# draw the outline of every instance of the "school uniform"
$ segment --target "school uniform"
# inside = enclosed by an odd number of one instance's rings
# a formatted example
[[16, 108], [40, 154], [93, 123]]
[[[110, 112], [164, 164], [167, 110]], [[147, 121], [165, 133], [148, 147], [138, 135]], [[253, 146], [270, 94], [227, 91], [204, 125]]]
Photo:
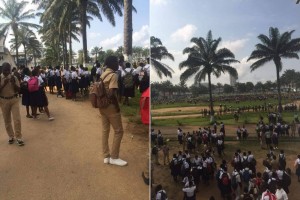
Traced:
[[[38, 89], [38, 91], [30, 92], [29, 94], [30, 102], [30, 106], [37, 107], [41, 106], [40, 105], [41, 97], [41, 93]], [[40, 87], [41, 81], [40, 83], [41, 79], [38, 79], [39, 85]], [[37, 76], [36, 78], [38, 78]]]
[[295, 162], [296, 172], [296, 174], [299, 178], [300, 174], [300, 160], [298, 157]]
[[[30, 95], [28, 89], [22, 89], [21, 87], [22, 101], [22, 105], [26, 106], [30, 106]], [[23, 79], [23, 82], [29, 82], [27, 81], [31, 78], [29, 77], [31, 76], [25, 75]]]
[[78, 76], [76, 71], [72, 71], [71, 76], [72, 81], [71, 79], [71, 85], [70, 90], [72, 93], [73, 94], [77, 94], [75, 93], [79, 92], [79, 87], [77, 79], [78, 79]]
[[[6, 84], [6, 85], [0, 92], [0, 105], [2, 112], [3, 117], [6, 131], [9, 137], [12, 138], [16, 137], [18, 139], [22, 139], [21, 128], [21, 120], [19, 106], [18, 93], [19, 92], [14, 90], [13, 84], [10, 82]], [[20, 86], [18, 79], [15, 76], [9, 75], [6, 78], [2, 73], [0, 76], [1, 81], [0, 82], [0, 87], [5, 84], [4, 83], [5, 79], [14, 79], [17, 86]], [[12, 117], [13, 115], [13, 120], [14, 128], [13, 130], [12, 123]]]
[[54, 70], [50, 69], [48, 73], [49, 73], [48, 82], [48, 86], [50, 87], [54, 87], [55, 85], [55, 74]]
[[[108, 158], [109, 157], [113, 159], [118, 159], [119, 157], [120, 147], [122, 138], [124, 133], [122, 124], [121, 115], [119, 109], [116, 104], [118, 103], [116, 99], [115, 100], [115, 104], [111, 103], [108, 107], [99, 109], [100, 111], [102, 123], [102, 149], [104, 158]], [[118, 76], [112, 69], [108, 68], [102, 73], [101, 78], [106, 77], [103, 81], [104, 85], [107, 90], [112, 89], [118, 89]], [[113, 142], [111, 150], [110, 149], [108, 143], [110, 128], [111, 124], [114, 130], [114, 135]]]
[[45, 107], [48, 106], [48, 99], [45, 92], [44, 87], [41, 85], [45, 82], [44, 81], [41, 76], [38, 77], [39, 89], [39, 105], [37, 106], [41, 107]]
[[132, 73], [130, 74], [134, 77], [135, 73], [133, 69], [131, 68], [125, 68], [125, 70], [122, 70], [123, 87], [122, 96], [127, 97], [134, 97], [135, 95], [135, 87], [134, 78], [133, 79], [132, 77], [133, 84], [132, 82], [132, 87], [128, 88], [125, 87], [124, 82], [124, 78], [127, 73]]
[[57, 88], [58, 92], [62, 87], [62, 83], [61, 78], [60, 71], [61, 70], [57, 69], [55, 71], [55, 84]]

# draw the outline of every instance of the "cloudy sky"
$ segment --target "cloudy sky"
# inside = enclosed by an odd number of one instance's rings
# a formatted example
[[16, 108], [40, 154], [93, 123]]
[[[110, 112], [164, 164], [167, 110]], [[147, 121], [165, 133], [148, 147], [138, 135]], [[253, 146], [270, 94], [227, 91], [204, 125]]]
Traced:
[[[91, 23], [91, 27], [87, 28], [88, 44], [88, 50], [92, 49], [94, 46], [103, 47], [104, 50], [111, 49], [117, 50], [117, 46], [118, 47], [123, 45], [123, 17], [116, 16], [116, 26], [114, 27], [107, 21], [105, 17], [103, 17], [103, 22], [102, 22], [95, 18]], [[133, 12], [133, 46], [149, 47], [149, 0], [133, 0], [133, 4], [137, 11], [137, 13]], [[74, 41], [73, 45], [73, 49], [76, 53], [80, 49], [82, 49], [82, 43], [78, 43]], [[37, 6], [33, 4], [28, 4], [27, 9], [32, 9], [36, 10]], [[36, 23], [39, 23], [39, 18], [34, 19], [29, 21]], [[11, 45], [7, 43], [10, 39], [8, 38], [6, 42], [6, 46], [8, 47]], [[0, 18], [0, 23], [5, 22], [5, 20]], [[0, 1], [0, 7], [2, 7], [2, 1]], [[78, 37], [81, 39], [81, 36]]]
[[[239, 82], [245, 82], [250, 81], [255, 82], [260, 81], [264, 82], [268, 80], [274, 81], [276, 78], [274, 64], [270, 63], [251, 73], [250, 68], [251, 62], [247, 62], [247, 59], [258, 42], [257, 36], [260, 34], [268, 34], [269, 27], [275, 27], [279, 28], [280, 32], [295, 30], [292, 37], [300, 37], [300, 4], [296, 4], [296, 0], [150, 0], [150, 24], [151, 28], [150, 35], [160, 38], [163, 44], [175, 57], [175, 61], [164, 60], [162, 61], [173, 68], [175, 72], [171, 81], [176, 85], [179, 81], [179, 77], [182, 72], [178, 68], [179, 63], [188, 57], [182, 54], [183, 49], [190, 45], [190, 39], [193, 37], [202, 37], [206, 38], [208, 31], [211, 30], [214, 38], [222, 37], [221, 47], [225, 47], [229, 49], [234, 53], [236, 58], [240, 63], [235, 65], [239, 75]], [[287, 69], [295, 69], [300, 72], [300, 61], [296, 59], [294, 60], [283, 60], [283, 71]], [[213, 78], [214, 85], [219, 82], [229, 84], [229, 75], [224, 75], [217, 79]], [[165, 78], [161, 80], [153, 73], [151, 75], [151, 81], [158, 81], [169, 80]], [[191, 78], [187, 83], [189, 85], [194, 82]]]

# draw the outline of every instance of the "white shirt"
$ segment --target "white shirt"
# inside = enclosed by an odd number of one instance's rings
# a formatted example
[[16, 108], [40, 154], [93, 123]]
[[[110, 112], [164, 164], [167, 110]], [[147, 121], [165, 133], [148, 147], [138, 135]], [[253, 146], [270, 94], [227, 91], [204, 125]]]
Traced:
[[[156, 196], [156, 200], [161, 200], [161, 192], [167, 193], [166, 192], [165, 190], [161, 190], [157, 192]], [[169, 198], [165, 199], [168, 200], [168, 199]]]
[[196, 186], [192, 186], [192, 187], [183, 188], [183, 190], [181, 191], [186, 192], [187, 197], [193, 197], [194, 196], [194, 192], [196, 188]]
[[132, 75], [135, 75], [136, 74], [134, 69], [132, 68], [125, 68], [125, 69], [121, 71], [121, 76], [123, 77], [127, 74], [125, 73], [130, 73], [130, 71]]
[[288, 200], [288, 197], [285, 191], [281, 188], [282, 189], [277, 189], [275, 195], [277, 199], [278, 200]]
[[102, 71], [101, 67], [99, 67], [96, 69], [96, 73], [97, 75], [101, 75], [102, 73]]
[[60, 72], [59, 69], [56, 69], [55, 71], [55, 75], [58, 76], [60, 76]]
[[300, 159], [298, 158], [297, 158], [294, 165], [296, 167], [298, 165], [300, 165]]
[[144, 66], [144, 69], [147, 73], [149, 77], [150, 74], [150, 66], [151, 65], [147, 64]]
[[23, 79], [24, 82], [25, 80], [27, 83], [30, 78], [30, 76], [26, 75], [25, 75]]
[[283, 173], [285, 173], [281, 170], [277, 170], [276, 172], [279, 180], [282, 180], [283, 178]]
[[74, 79], [78, 78], [77, 72], [75, 71], [74, 70], [71, 74], [71, 78]]

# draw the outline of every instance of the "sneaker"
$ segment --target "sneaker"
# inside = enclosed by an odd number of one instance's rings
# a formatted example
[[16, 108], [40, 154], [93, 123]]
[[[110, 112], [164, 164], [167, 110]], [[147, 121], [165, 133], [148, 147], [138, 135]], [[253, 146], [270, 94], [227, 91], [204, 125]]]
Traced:
[[109, 163], [113, 165], [122, 166], [128, 165], [127, 164], [127, 162], [119, 158], [118, 159], [114, 159], [110, 158]]
[[104, 164], [109, 164], [110, 158], [104, 158]]
[[14, 138], [9, 138], [8, 142], [9, 144], [13, 144], [15, 140]]
[[17, 139], [17, 144], [20, 146], [24, 146], [24, 141], [20, 139]]
[[54, 119], [54, 117], [49, 117], [48, 119], [49, 121], [53, 121]]

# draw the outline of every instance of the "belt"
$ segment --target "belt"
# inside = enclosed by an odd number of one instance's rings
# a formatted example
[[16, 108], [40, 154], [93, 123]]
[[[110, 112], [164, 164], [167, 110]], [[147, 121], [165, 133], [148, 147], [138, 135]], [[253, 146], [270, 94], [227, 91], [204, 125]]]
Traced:
[[16, 95], [12, 95], [14, 96], [6, 97], [0, 96], [0, 98], [5, 99], [9, 99], [7, 100], [12, 99], [18, 96]]

